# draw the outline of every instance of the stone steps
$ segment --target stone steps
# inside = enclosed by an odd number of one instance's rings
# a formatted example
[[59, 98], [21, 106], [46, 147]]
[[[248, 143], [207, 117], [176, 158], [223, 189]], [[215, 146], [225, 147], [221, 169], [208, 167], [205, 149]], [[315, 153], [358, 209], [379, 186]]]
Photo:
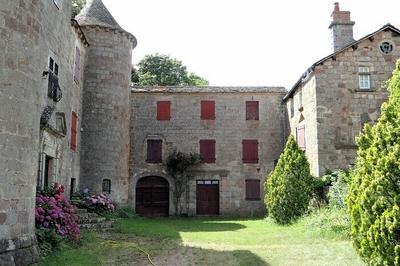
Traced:
[[99, 216], [98, 214], [94, 213], [87, 212], [87, 210], [85, 209], [76, 209], [76, 212], [78, 216], [80, 223], [80, 228], [82, 229], [86, 229], [105, 232], [106, 231], [108, 231], [112, 229], [113, 221], [107, 221], [105, 217]]

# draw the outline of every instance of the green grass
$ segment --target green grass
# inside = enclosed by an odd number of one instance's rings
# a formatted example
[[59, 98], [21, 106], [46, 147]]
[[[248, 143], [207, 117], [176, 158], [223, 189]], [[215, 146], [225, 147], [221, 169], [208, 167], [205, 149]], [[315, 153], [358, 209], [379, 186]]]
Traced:
[[314, 229], [308, 221], [304, 220], [289, 226], [279, 226], [268, 220], [258, 219], [198, 218], [171, 218], [149, 219], [137, 217], [118, 221], [117, 226], [118, 233], [106, 235], [89, 235], [79, 249], [66, 248], [47, 259], [41, 265], [135, 265], [141, 262], [146, 266], [146, 255], [137, 249], [138, 245], [150, 254], [157, 265], [299, 265], [362, 265], [349, 241], [344, 239], [342, 235], [333, 233], [321, 235], [319, 231]]

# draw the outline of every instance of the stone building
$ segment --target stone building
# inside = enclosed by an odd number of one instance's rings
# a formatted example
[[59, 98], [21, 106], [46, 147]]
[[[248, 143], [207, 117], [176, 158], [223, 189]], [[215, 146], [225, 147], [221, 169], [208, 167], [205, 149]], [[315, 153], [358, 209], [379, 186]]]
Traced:
[[312, 65], [288, 93], [281, 87], [214, 87], [192, 88], [176, 87], [130, 88], [131, 51], [137, 46], [135, 37], [121, 28], [100, 0], [88, 0], [85, 8], [77, 18], [71, 20], [71, 0], [0, 0], [0, 173], [0, 265], [29, 265], [38, 259], [34, 230], [35, 218], [34, 213], [36, 189], [50, 186], [56, 182], [65, 186], [67, 196], [79, 189], [88, 188], [93, 192], [107, 192], [118, 204], [136, 207], [138, 212], [161, 215], [174, 214], [173, 196], [174, 182], [166, 173], [162, 163], [173, 150], [201, 153], [203, 163], [190, 171], [193, 178], [187, 189], [187, 194], [181, 204], [184, 213], [191, 215], [256, 215], [264, 213], [263, 200], [263, 186], [265, 175], [271, 171], [282, 150], [288, 133], [294, 134], [308, 156], [314, 175], [322, 175], [325, 171], [348, 167], [356, 157], [354, 138], [360, 131], [362, 124], [376, 121], [381, 103], [388, 97], [383, 82], [388, 79], [396, 61], [400, 56], [400, 31], [389, 24], [357, 41], [353, 41], [350, 13], [341, 11], [336, 4], [331, 25], [334, 41], [334, 53]]
[[[183, 212], [189, 215], [257, 215], [265, 213], [263, 202], [265, 174], [274, 169], [274, 163], [279, 157], [285, 143], [287, 129], [285, 109], [281, 98], [287, 93], [283, 87], [206, 87], [196, 88], [174, 87], [141, 87], [132, 89], [131, 140], [131, 154], [130, 205], [135, 207], [139, 213], [174, 214], [173, 198], [174, 180], [167, 175], [163, 165], [167, 156], [176, 150], [188, 153], [197, 153], [201, 155], [202, 164], [193, 168], [190, 174], [193, 178], [188, 185], [187, 196], [182, 204]], [[161, 188], [163, 183], [168, 185]], [[163, 182], [162, 178], [168, 181]]]
[[[34, 235], [35, 218], [34, 213], [36, 188], [43, 188], [58, 183], [64, 185], [67, 197], [81, 186], [87, 184], [87, 175], [96, 179], [96, 172], [88, 173], [87, 169], [91, 169], [87, 157], [80, 156], [91, 152], [87, 150], [93, 142], [85, 141], [85, 148], [81, 148], [84, 139], [94, 137], [92, 133], [103, 118], [98, 118], [97, 105], [91, 105], [90, 97], [105, 97], [105, 102], [97, 101], [105, 106], [103, 112], [112, 103], [111, 109], [115, 111], [111, 117], [104, 118], [109, 123], [101, 129], [114, 128], [125, 123], [125, 138], [118, 142], [123, 134], [118, 129], [117, 137], [97, 138], [102, 141], [112, 141], [112, 138], [118, 138], [115, 149], [124, 150], [125, 157], [120, 157], [109, 154], [107, 158], [114, 161], [124, 159], [126, 167], [113, 173], [103, 171], [111, 179], [125, 178], [127, 184], [128, 172], [127, 168], [129, 151], [129, 109], [131, 52], [136, 43], [135, 37], [119, 27], [100, 0], [90, 0], [83, 14], [79, 17], [80, 23], [71, 17], [71, 1], [53, 0], [46, 1], [34, 0], [9, 1], [1, 0], [0, 11], [0, 165], [2, 176], [0, 180], [0, 265], [26, 265], [35, 262], [38, 258]], [[81, 128], [85, 129], [83, 121], [90, 127], [81, 135]], [[97, 153], [106, 152], [92, 147], [92, 151]], [[97, 86], [99, 90], [93, 93], [93, 86]], [[93, 45], [89, 46], [88, 37]], [[83, 175], [85, 182], [80, 182]], [[82, 163], [88, 167], [81, 168]]]
[[336, 2], [332, 17], [332, 22], [330, 26], [333, 38], [333, 53], [313, 64], [302, 76], [284, 98], [287, 108], [290, 130], [304, 149], [311, 165], [312, 173], [317, 176], [323, 175], [329, 170], [345, 169], [352, 165], [356, 157], [356, 148], [355, 138], [360, 132], [364, 124], [376, 121], [379, 116], [380, 106], [388, 97], [385, 83], [391, 75], [397, 61], [400, 57], [400, 30], [389, 24], [370, 34], [354, 42], [352, 28], [354, 24], [350, 18], [350, 12], [341, 10]]

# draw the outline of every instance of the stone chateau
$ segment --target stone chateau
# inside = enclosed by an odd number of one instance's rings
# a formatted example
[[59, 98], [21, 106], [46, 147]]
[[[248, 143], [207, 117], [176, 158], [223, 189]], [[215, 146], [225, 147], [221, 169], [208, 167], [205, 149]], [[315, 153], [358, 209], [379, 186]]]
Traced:
[[173, 150], [200, 153], [203, 163], [192, 170], [193, 180], [188, 184], [184, 199], [180, 202], [183, 212], [188, 215], [258, 215], [264, 213], [263, 198], [263, 185], [266, 174], [272, 171], [283, 149], [288, 135], [293, 134], [307, 155], [314, 175], [321, 176], [328, 170], [347, 168], [353, 163], [356, 155], [355, 137], [361, 130], [364, 123], [373, 123], [378, 118], [380, 106], [387, 96], [384, 82], [389, 78], [400, 55], [400, 31], [389, 24], [358, 40], [353, 40], [353, 24], [349, 12], [340, 10], [339, 5], [335, 3], [331, 25], [334, 52], [309, 67], [289, 92], [281, 87], [130, 87], [132, 52], [136, 45], [136, 37], [121, 28], [100, 0], [89, 0], [85, 8], [76, 18], [71, 20], [71, 0], [0, 0], [0, 163], [0, 265], [27, 265], [37, 260], [34, 231], [34, 212], [36, 188], [50, 186], [56, 182], [63, 184], [68, 195], [87, 187], [93, 192], [107, 192], [118, 204], [132, 206], [139, 213], [147, 215], [174, 215], [173, 196], [174, 182], [166, 173], [162, 163]]

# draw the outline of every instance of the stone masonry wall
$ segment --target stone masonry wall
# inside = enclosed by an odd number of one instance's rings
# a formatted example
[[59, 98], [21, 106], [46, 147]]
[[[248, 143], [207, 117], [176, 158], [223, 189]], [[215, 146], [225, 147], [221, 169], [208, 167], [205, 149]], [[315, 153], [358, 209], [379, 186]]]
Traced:
[[[0, 6], [0, 168], [2, 175], [0, 179], [0, 265], [27, 265], [37, 261], [38, 255], [34, 233], [35, 218], [34, 213], [36, 184], [38, 172], [38, 161], [40, 146], [40, 116], [47, 102], [47, 78], [42, 78], [43, 71], [47, 71], [49, 56], [55, 57], [60, 67], [59, 71], [60, 85], [63, 92], [63, 98], [56, 108], [56, 112], [65, 112], [68, 128], [72, 109], [80, 113], [81, 106], [80, 99], [81, 87], [73, 84], [73, 72], [75, 45], [80, 45], [70, 21], [71, 13], [71, 1], [65, 1], [58, 9], [52, 1], [27, 0], [15, 1], [1, 1]], [[61, 183], [67, 184], [72, 176], [78, 177], [79, 155], [69, 152], [67, 137], [59, 140], [61, 144], [60, 151], [63, 155], [63, 165], [59, 165], [55, 179]]]
[[90, 44], [87, 54], [87, 59], [85, 71], [85, 78], [83, 129], [83, 150], [81, 180], [81, 188], [88, 188], [94, 192], [102, 192], [102, 179], [111, 179], [111, 196], [118, 203], [126, 204], [128, 199], [128, 170], [130, 133], [129, 135], [130, 117], [130, 79], [132, 48], [132, 42], [124, 35], [110, 29], [82, 27]]
[[[305, 136], [306, 148], [305, 152], [310, 165], [310, 170], [313, 175], [318, 175], [319, 171], [318, 156], [317, 125], [316, 86], [316, 80], [314, 75], [311, 75], [306, 83], [300, 86], [292, 97], [286, 101], [287, 112], [289, 119], [291, 133], [296, 139], [296, 129], [300, 127], [305, 127]], [[292, 107], [293, 111], [290, 111]], [[293, 112], [293, 116], [290, 114]]]
[[[193, 169], [194, 180], [189, 184], [189, 208], [186, 212], [190, 215], [196, 215], [196, 179], [219, 180], [220, 192], [220, 215], [257, 215], [265, 213], [263, 186], [266, 174], [273, 170], [275, 161], [282, 152], [285, 140], [286, 124], [286, 114], [282, 99], [285, 93], [284, 89], [276, 89], [272, 92], [234, 92], [229, 93], [219, 92], [211, 92], [216, 89], [205, 88], [204, 92], [190, 88], [182, 88], [175, 94], [172, 88], [169, 92], [163, 93], [157, 92], [132, 92], [131, 102], [132, 106], [131, 130], [130, 193], [130, 204], [135, 207], [135, 187], [138, 180], [143, 177], [153, 175], [165, 177], [171, 184], [172, 182], [165, 172], [162, 164], [152, 164], [146, 163], [146, 142], [148, 138], [159, 138], [163, 140], [163, 161], [176, 147], [179, 151], [199, 153], [199, 139], [216, 139], [216, 164], [203, 164]], [[259, 164], [243, 164], [242, 159], [242, 139], [259, 139]], [[245, 201], [245, 182], [247, 178], [259, 179], [261, 186], [261, 201]], [[215, 120], [206, 121], [200, 119], [200, 100], [215, 100], [216, 116]], [[171, 101], [171, 121], [156, 121], [156, 103], [161, 100]], [[245, 112], [245, 101], [259, 101], [259, 121], [246, 121]], [[170, 215], [174, 209], [170, 207]], [[182, 202], [184, 209], [186, 204]]]
[[[360, 133], [362, 124], [366, 122], [375, 122], [379, 116], [381, 104], [387, 99], [387, 92], [384, 84], [390, 77], [395, 66], [395, 62], [400, 56], [400, 37], [390, 31], [384, 31], [377, 34], [373, 38], [365, 40], [353, 48], [349, 48], [336, 56], [336, 61], [331, 59], [316, 67], [315, 72], [317, 88], [316, 92], [318, 132], [319, 175], [323, 175], [327, 169], [332, 170], [348, 168], [354, 162], [356, 155], [355, 137]], [[359, 89], [358, 80], [358, 68], [361, 66], [369, 67], [372, 86], [370, 91], [363, 91]], [[379, 44], [384, 40], [390, 40], [396, 47], [390, 55], [385, 55], [379, 51]]]

